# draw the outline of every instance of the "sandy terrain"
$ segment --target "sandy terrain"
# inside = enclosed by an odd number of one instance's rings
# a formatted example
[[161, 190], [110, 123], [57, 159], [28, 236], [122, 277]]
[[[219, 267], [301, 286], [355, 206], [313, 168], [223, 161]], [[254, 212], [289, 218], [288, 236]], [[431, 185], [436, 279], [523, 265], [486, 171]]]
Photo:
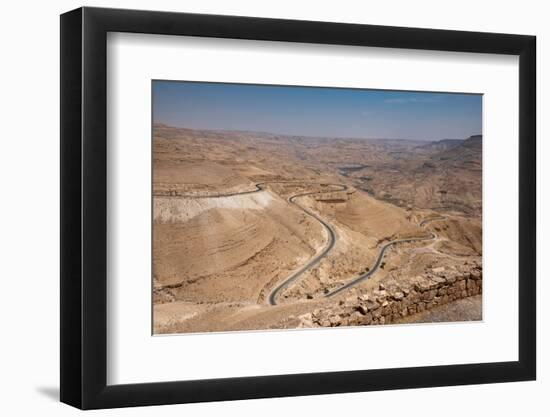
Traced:
[[[428, 144], [409, 141], [306, 138], [246, 132], [199, 131], [154, 125], [153, 195], [153, 263], [154, 333], [199, 332], [304, 327], [304, 316], [316, 310], [335, 311], [346, 297], [371, 294], [387, 281], [408, 287], [412, 278], [442, 270], [464, 274], [471, 264], [481, 272], [481, 138]], [[474, 315], [454, 313], [449, 320], [473, 319]], [[442, 311], [451, 308], [461, 298], [436, 308]], [[479, 285], [463, 296], [480, 292]], [[407, 322], [417, 320], [407, 313]]]

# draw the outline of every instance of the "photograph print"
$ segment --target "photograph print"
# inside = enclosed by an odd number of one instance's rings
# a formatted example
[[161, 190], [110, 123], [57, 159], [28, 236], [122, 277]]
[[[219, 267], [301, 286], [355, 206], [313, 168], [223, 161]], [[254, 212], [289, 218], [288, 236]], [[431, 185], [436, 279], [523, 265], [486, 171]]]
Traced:
[[434, 92], [152, 80], [152, 269], [153, 334], [167, 334], [321, 328], [482, 320], [482, 94]]

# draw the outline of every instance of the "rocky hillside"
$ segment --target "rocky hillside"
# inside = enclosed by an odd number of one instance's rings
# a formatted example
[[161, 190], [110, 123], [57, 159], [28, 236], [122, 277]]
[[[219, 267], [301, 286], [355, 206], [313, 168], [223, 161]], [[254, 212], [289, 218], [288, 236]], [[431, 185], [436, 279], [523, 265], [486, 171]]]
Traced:
[[299, 317], [300, 323], [298, 327], [332, 327], [362, 325], [377, 325], [400, 322], [407, 317], [434, 308], [445, 305], [459, 299], [478, 295], [482, 293], [482, 270], [480, 264], [474, 262], [469, 267], [464, 266], [459, 269], [436, 268], [430, 273], [410, 278], [406, 284], [388, 281], [376, 290], [361, 294], [353, 294], [341, 300], [337, 308], [320, 308]]
[[378, 198], [399, 206], [465, 213], [469, 215], [480, 216], [482, 207], [482, 138], [480, 134], [460, 141], [442, 141], [430, 143], [396, 155], [390, 153], [391, 159], [382, 163], [372, 163], [346, 176], [356, 179], [355, 186]]
[[427, 151], [432, 152], [443, 151], [448, 150], [454, 148], [463, 144], [464, 140], [460, 139], [442, 139], [442, 140], [431, 142], [425, 145], [418, 146], [418, 149]]

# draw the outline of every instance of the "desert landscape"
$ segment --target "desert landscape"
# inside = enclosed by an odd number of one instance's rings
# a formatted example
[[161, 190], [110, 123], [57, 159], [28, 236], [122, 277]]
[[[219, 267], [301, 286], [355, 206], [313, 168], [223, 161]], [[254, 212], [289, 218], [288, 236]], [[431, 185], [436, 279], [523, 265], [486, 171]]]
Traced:
[[195, 129], [176, 127], [156, 121], [153, 127], [153, 334], [163, 334], [395, 324], [447, 321], [482, 320], [482, 135], [453, 139], [424, 140], [290, 135], [245, 130]]

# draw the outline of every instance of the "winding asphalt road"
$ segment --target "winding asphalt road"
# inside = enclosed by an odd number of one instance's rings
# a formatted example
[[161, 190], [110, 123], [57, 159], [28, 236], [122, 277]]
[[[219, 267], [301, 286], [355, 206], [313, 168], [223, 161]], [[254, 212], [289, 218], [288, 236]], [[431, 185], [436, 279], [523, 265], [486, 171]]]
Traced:
[[305, 265], [273, 289], [268, 298], [269, 304], [276, 305], [276, 300], [281, 292], [297, 280], [300, 276], [302, 274], [316, 265], [332, 250], [335, 244], [337, 236], [336, 232], [333, 227], [313, 212], [295, 202], [295, 198], [327, 192], [340, 191], [344, 191], [348, 189], [347, 185], [340, 184], [326, 184], [338, 188], [327, 191], [326, 189], [318, 192], [312, 192], [294, 195], [288, 199], [289, 203], [293, 204], [310, 216], [317, 220], [325, 229], [328, 233], [329, 238], [322, 251], [318, 254]]
[[330, 186], [339, 188], [334, 190], [325, 190], [317, 192], [296, 195], [290, 198], [303, 196], [304, 195], [323, 193], [327, 192], [347, 190], [349, 187], [343, 184], [308, 182], [282, 181], [270, 181], [266, 182], [262, 182], [254, 184], [255, 189], [244, 191], [239, 191], [231, 193], [203, 195], [185, 194], [173, 195], [154, 195], [154, 197], [163, 198], [173, 198], [198, 199], [219, 198], [253, 194], [265, 190], [264, 186], [271, 184], [308, 185]]
[[[416, 238], [400, 239], [389, 242], [383, 246], [372, 269], [365, 273], [353, 279], [347, 283], [333, 291], [325, 294], [325, 297], [332, 297], [368, 279], [379, 269], [387, 249], [397, 244], [402, 243], [425, 241], [434, 239], [437, 237], [435, 233], [431, 232], [429, 236]], [[432, 218], [425, 219], [419, 223], [419, 226], [423, 226], [429, 222], [437, 220], [442, 220], [446, 217], [440, 216]]]
[[274, 288], [268, 296], [268, 303], [271, 305], [277, 305], [276, 299], [282, 291], [292, 284], [304, 273], [319, 263], [333, 248], [335, 244], [337, 236], [336, 232], [332, 226], [326, 222], [316, 214], [296, 202], [295, 199], [305, 196], [337, 191], [346, 191], [349, 186], [342, 184], [303, 182], [279, 181], [274, 181], [270, 182], [263, 182], [254, 184], [255, 189], [251, 190], [231, 193], [207, 195], [194, 195], [192, 194], [157, 196], [165, 198], [180, 198], [199, 199], [229, 197], [241, 195], [247, 195], [259, 192], [265, 190], [265, 185], [274, 184], [316, 185], [326, 187], [333, 187], [330, 189], [324, 189], [319, 191], [303, 193], [294, 195], [288, 198], [288, 202], [294, 205], [313, 218], [321, 224], [327, 232], [328, 236], [328, 240], [321, 252], [314, 257], [306, 264], [292, 274]]
[[[160, 196], [157, 197], [186, 198], [210, 198], [229, 197], [256, 193], [265, 190], [264, 186], [271, 184], [319, 185], [324, 186], [336, 187], [329, 190], [324, 190], [313, 192], [303, 193], [294, 195], [288, 198], [288, 202], [294, 205], [319, 222], [326, 230], [329, 238], [322, 251], [319, 253], [306, 264], [298, 270], [294, 272], [272, 290], [268, 297], [268, 301], [270, 305], [277, 305], [277, 299], [281, 292], [287, 288], [296, 281], [302, 274], [318, 264], [333, 248], [337, 238], [337, 234], [333, 227], [322, 219], [315, 213], [296, 202], [295, 199], [306, 196], [311, 195], [337, 191], [346, 191], [349, 187], [343, 184], [320, 183], [298, 182], [275, 181], [269, 182], [256, 183], [253, 190], [231, 193], [202, 196], [192, 195]], [[400, 243], [404, 243], [431, 240], [437, 237], [432, 231], [429, 236], [416, 238], [402, 239], [391, 241], [384, 245], [381, 249], [374, 265], [369, 271], [354, 278], [340, 287], [324, 295], [327, 298], [335, 296], [346, 290], [355, 286], [368, 279], [377, 272], [381, 265], [386, 252], [390, 247]], [[439, 216], [422, 220], [419, 224], [422, 228], [429, 222], [437, 220], [443, 220], [447, 217]]]

